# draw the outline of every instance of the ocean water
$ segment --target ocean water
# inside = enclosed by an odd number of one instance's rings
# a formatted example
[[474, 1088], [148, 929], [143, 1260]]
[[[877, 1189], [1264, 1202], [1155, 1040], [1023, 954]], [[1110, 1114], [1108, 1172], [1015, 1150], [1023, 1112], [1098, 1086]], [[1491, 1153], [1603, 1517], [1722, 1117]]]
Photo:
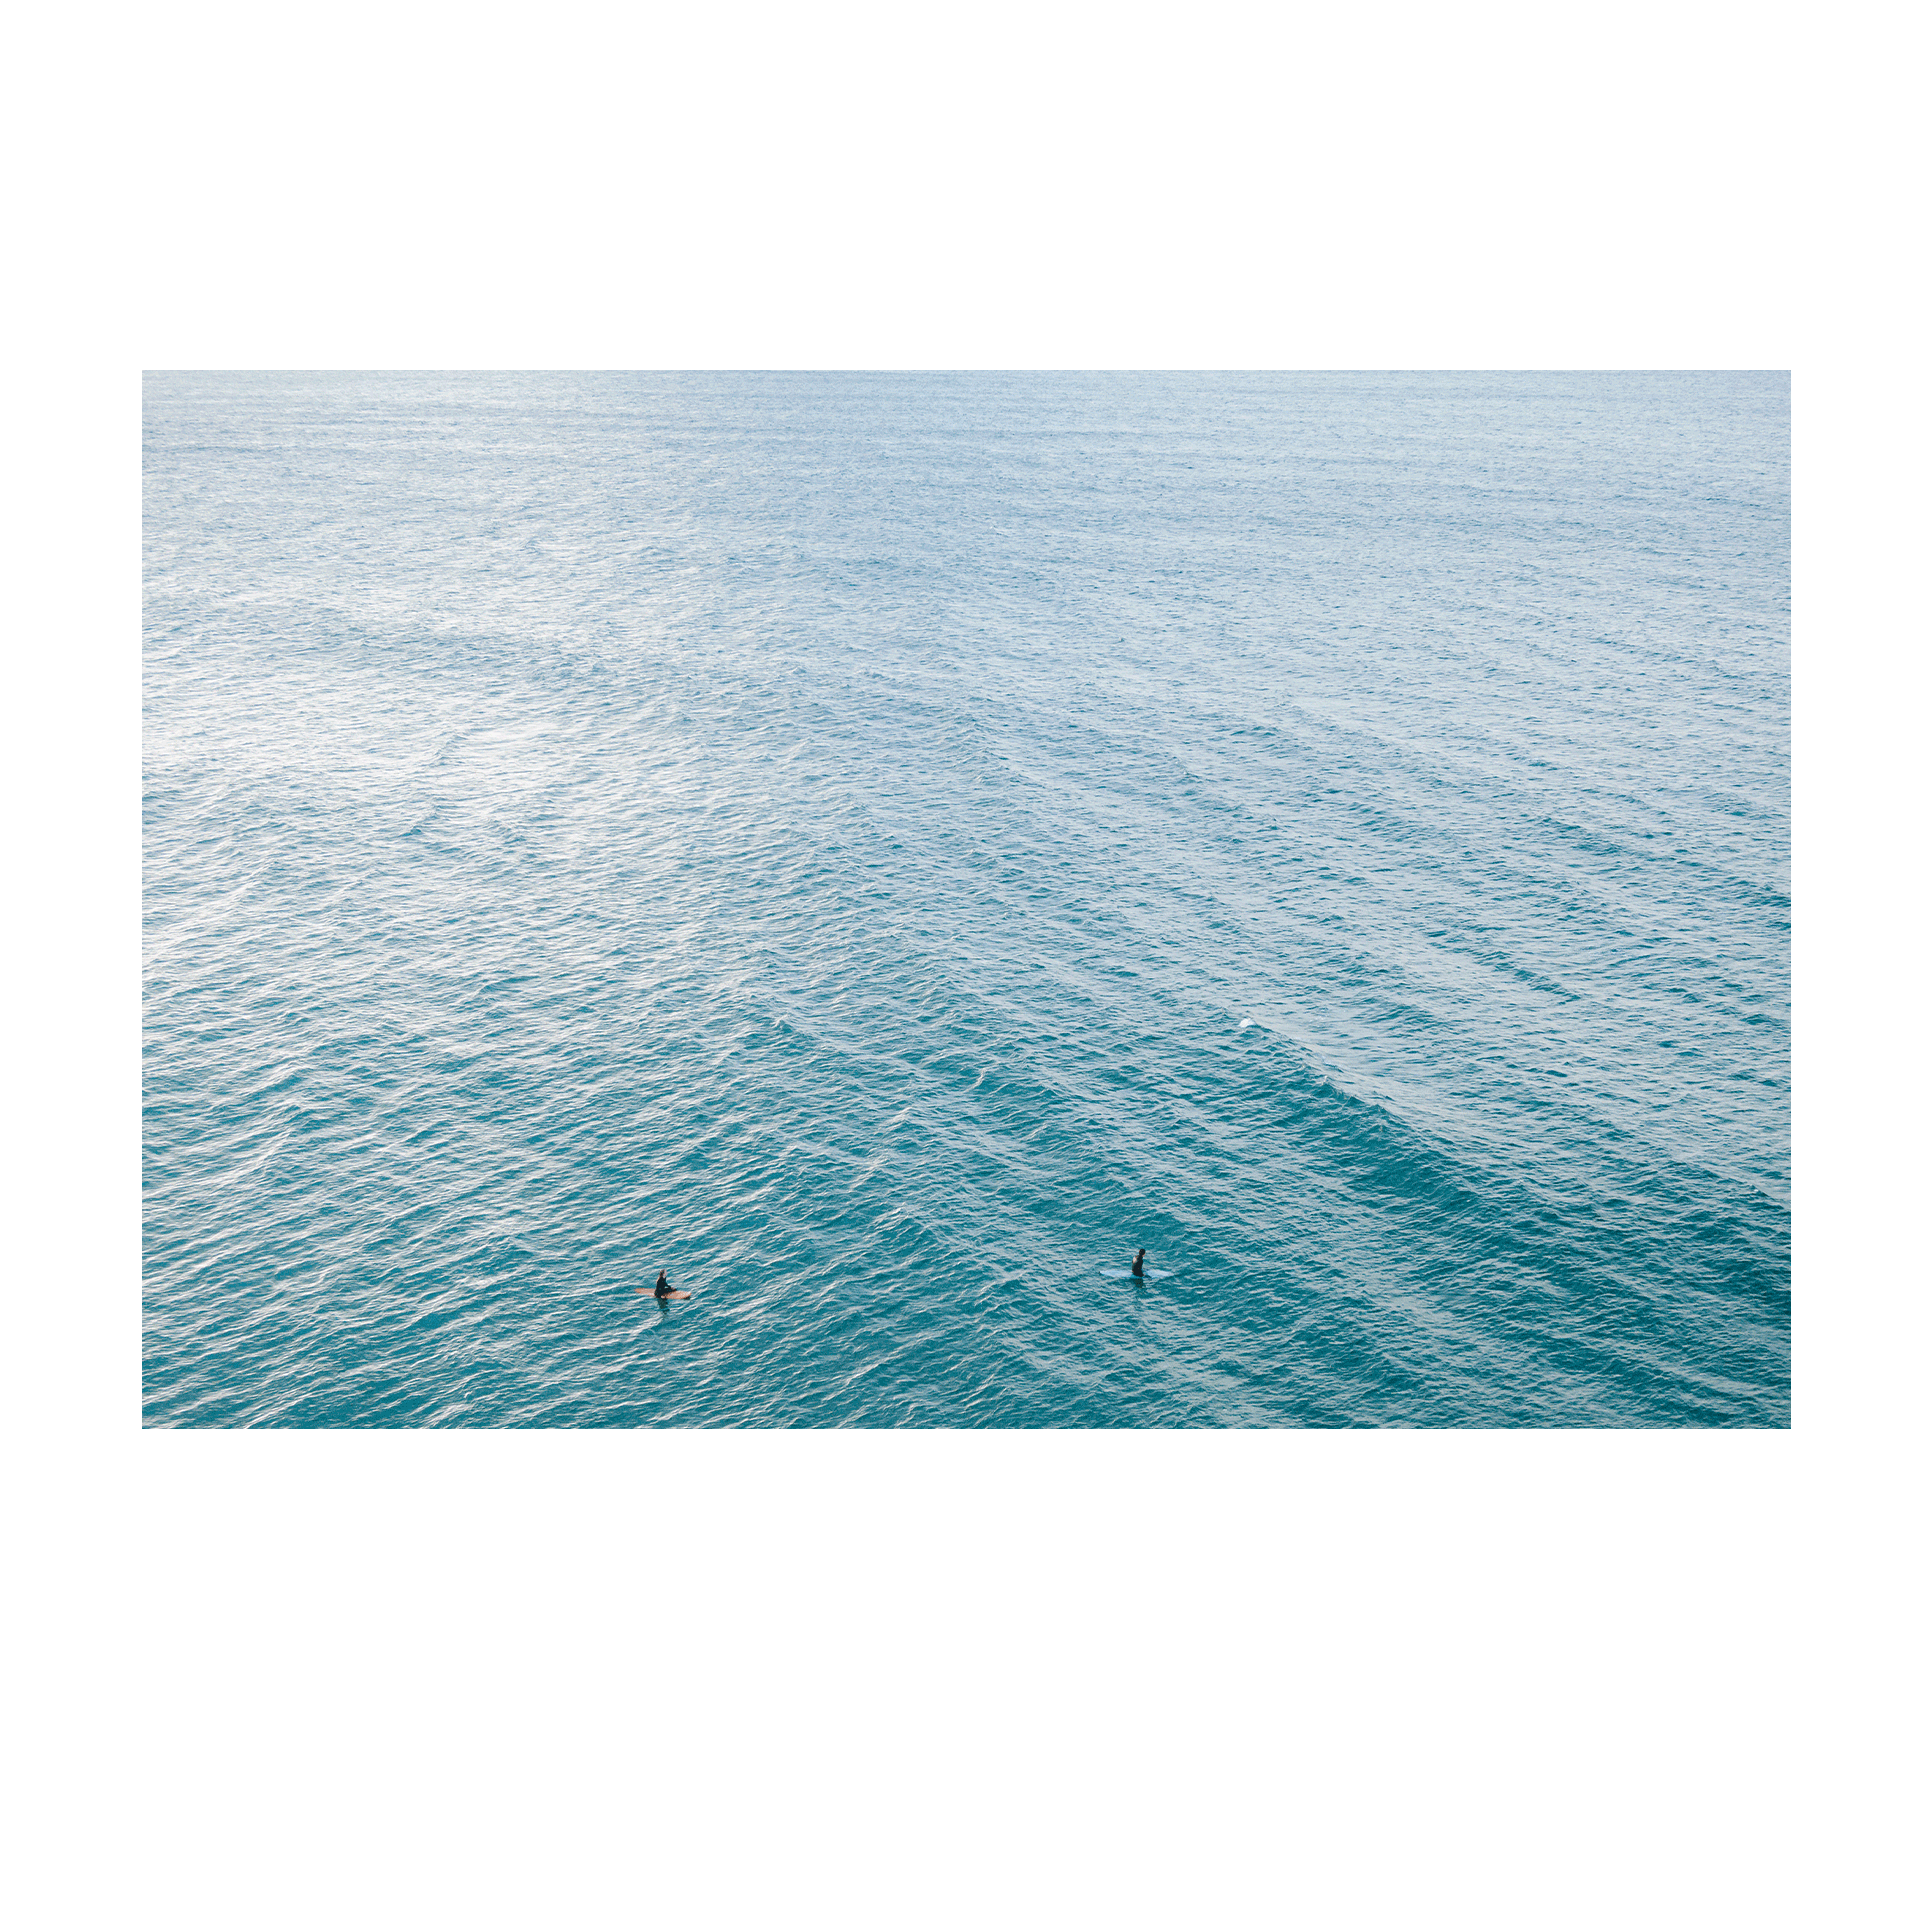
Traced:
[[[150, 1425], [1781, 1425], [1789, 1419], [1788, 391], [1785, 375], [158, 375], [145, 390], [145, 1421]], [[694, 1298], [664, 1309], [642, 1290], [663, 1266]]]

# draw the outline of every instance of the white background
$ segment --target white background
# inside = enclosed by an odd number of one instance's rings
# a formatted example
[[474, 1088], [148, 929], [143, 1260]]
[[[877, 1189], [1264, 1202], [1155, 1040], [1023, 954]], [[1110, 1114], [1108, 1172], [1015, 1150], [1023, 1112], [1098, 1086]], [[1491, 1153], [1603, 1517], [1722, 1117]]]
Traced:
[[[746, 1914], [1848, 1915], [1894, 1912], [1894, 1823], [1910, 1814], [1913, 1250], [1898, 1213], [1912, 1186], [1912, 488], [1911, 107], [1892, 9], [1031, 6], [45, 9], [13, 26], [8, 64], [8, 1126], [11, 1862], [30, 1915]], [[153, 367], [1790, 367], [1795, 431], [1796, 1134], [1795, 1423], [1785, 1434], [169, 1434], [139, 1429], [139, 369]]]

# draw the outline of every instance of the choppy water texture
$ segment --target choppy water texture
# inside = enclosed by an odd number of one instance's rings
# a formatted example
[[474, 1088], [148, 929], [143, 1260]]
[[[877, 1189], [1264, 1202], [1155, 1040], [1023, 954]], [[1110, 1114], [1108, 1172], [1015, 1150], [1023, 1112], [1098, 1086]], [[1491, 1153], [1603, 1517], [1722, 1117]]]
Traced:
[[[146, 383], [146, 1418], [149, 1424], [1782, 1424], [1788, 1419], [1788, 393], [1782, 376], [154, 375]], [[664, 1264], [695, 1300], [664, 1311], [638, 1290]], [[1136, 1287], [1125, 1269], [1140, 1244], [1163, 1276]]]

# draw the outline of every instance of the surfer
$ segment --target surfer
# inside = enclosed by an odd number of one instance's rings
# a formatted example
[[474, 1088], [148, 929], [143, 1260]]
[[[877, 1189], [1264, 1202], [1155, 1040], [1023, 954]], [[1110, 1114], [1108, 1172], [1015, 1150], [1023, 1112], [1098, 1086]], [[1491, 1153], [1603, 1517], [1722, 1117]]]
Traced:
[[1136, 1253], [1133, 1259], [1131, 1269], [1132, 1276], [1137, 1279], [1142, 1279], [1146, 1277], [1145, 1266], [1146, 1250], [1142, 1247]]
[[669, 1286], [666, 1270], [662, 1269], [653, 1289], [654, 1297], [663, 1303], [669, 1300], [683, 1300], [691, 1297], [688, 1292], [673, 1288]]

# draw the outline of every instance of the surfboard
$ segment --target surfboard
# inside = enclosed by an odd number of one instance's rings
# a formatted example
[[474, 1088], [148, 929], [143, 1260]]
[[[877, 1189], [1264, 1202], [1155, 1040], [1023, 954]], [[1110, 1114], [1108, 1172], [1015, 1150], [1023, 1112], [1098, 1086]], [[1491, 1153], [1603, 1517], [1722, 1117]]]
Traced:
[[1131, 1278], [1164, 1279], [1172, 1276], [1178, 1270], [1148, 1268], [1143, 1275], [1135, 1276], [1130, 1269], [1103, 1268], [1099, 1270], [1103, 1277], [1120, 1279]]

